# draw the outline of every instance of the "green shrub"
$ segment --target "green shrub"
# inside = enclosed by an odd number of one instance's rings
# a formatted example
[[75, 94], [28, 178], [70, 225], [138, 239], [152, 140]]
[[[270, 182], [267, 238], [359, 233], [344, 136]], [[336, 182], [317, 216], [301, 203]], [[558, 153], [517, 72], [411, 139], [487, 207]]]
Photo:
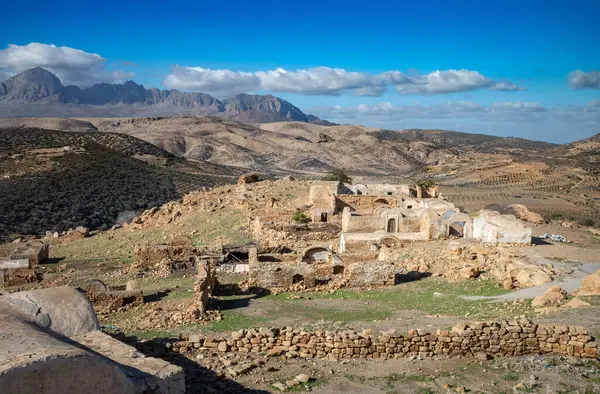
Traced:
[[299, 224], [302, 224], [310, 222], [310, 219], [299, 209], [297, 209], [293, 217], [292, 216], [292, 221]]
[[321, 179], [324, 181], [336, 181], [346, 183], [352, 183], [352, 178], [348, 176], [344, 169], [335, 169], [327, 175]]

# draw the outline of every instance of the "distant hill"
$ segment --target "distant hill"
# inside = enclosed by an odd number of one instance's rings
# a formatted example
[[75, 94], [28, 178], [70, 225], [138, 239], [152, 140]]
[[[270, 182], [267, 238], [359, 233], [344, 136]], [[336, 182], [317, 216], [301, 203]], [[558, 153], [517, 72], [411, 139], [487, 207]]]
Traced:
[[547, 153], [549, 157], [559, 162], [568, 162], [570, 165], [577, 166], [597, 175], [600, 174], [600, 133], [589, 138], [558, 146], [548, 151]]
[[270, 95], [255, 95], [241, 94], [226, 100], [220, 100], [204, 93], [190, 93], [173, 90], [148, 89], [132, 81], [128, 81], [123, 84], [111, 84], [103, 83], [84, 88], [73, 86], [64, 86], [54, 74], [40, 67], [23, 71], [0, 84], [0, 117], [41, 117], [45, 116], [60, 117], [94, 116], [99, 117], [133, 117], [187, 115], [216, 115], [251, 122], [298, 121], [319, 124], [331, 124], [312, 115], [308, 115], [287, 101]]
[[[352, 172], [383, 176], [387, 174], [407, 176], [427, 166], [450, 164], [484, 154], [503, 154], [515, 158], [528, 159], [560, 146], [549, 143], [529, 140], [441, 130], [391, 130], [372, 128], [356, 125], [340, 125], [328, 126], [299, 122], [273, 122], [254, 125], [214, 116], [186, 116], [180, 117], [116, 118], [88, 118], [76, 119], [38, 118], [0, 119], [0, 127], [41, 127], [73, 131], [95, 131], [126, 134], [148, 142], [177, 156], [228, 166], [242, 167], [273, 174], [293, 173], [310, 175], [328, 172], [335, 168], [345, 168]], [[246, 95], [240, 95], [241, 99], [233, 106], [243, 113]]]
[[204, 187], [234, 182], [245, 170], [201, 162], [191, 162], [163, 150], [149, 143], [124, 134], [91, 132], [66, 132], [27, 128], [0, 129], [0, 215], [2, 219], [0, 227], [0, 239], [4, 239], [13, 234], [38, 234], [48, 231], [62, 231], [82, 225], [92, 229], [104, 229], [113, 225], [118, 218], [181, 197], [184, 193]]

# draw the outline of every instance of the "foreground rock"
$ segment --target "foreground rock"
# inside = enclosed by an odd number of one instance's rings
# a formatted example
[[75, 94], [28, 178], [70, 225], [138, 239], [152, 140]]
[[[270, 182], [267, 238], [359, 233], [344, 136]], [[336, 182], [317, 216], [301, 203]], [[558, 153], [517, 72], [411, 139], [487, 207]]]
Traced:
[[520, 204], [512, 204], [502, 207], [500, 210], [501, 213], [506, 214], [512, 214], [519, 219], [533, 223], [537, 224], [541, 224], [545, 223], [545, 220], [540, 214], [530, 211], [527, 206]]
[[579, 290], [576, 292], [578, 296], [591, 295], [600, 295], [600, 270], [596, 272], [585, 277], [582, 282]]
[[183, 393], [185, 388], [183, 370], [162, 360], [146, 357], [135, 349], [118, 341], [102, 332], [93, 309], [85, 297], [73, 288], [59, 287], [9, 294], [0, 297], [0, 377], [0, 393], [20, 394], [35, 393], [61, 394], [70, 393]]
[[561, 305], [565, 301], [566, 291], [558, 286], [554, 286], [549, 289], [541, 296], [535, 297], [532, 302], [532, 306], [536, 308], [545, 307], [557, 307]]

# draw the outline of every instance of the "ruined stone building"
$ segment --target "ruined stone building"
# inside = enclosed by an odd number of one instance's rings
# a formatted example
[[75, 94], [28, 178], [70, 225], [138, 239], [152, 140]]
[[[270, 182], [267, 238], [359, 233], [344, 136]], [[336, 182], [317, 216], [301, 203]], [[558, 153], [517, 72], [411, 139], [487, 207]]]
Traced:
[[481, 242], [500, 243], [514, 243], [531, 244], [532, 229], [519, 220], [514, 215], [508, 214], [501, 214], [495, 211], [482, 210], [479, 215], [473, 221], [473, 238], [480, 240]]
[[340, 236], [339, 252], [343, 253], [353, 250], [375, 248], [384, 240], [413, 241], [433, 240], [452, 236], [488, 242], [531, 243], [531, 229], [511, 215], [503, 215], [490, 211], [482, 211], [475, 221], [468, 215], [462, 212], [450, 202], [441, 199], [436, 187], [424, 190], [418, 186], [381, 184], [369, 185], [351, 185], [338, 182], [318, 182], [311, 187], [310, 196], [314, 222], [326, 222], [332, 215], [341, 213], [342, 230]]
[[257, 248], [251, 248], [249, 252], [249, 285], [269, 289], [287, 289], [298, 290], [320, 286], [343, 287], [386, 286], [395, 284], [395, 266], [391, 263], [377, 260], [378, 253], [356, 256], [346, 255], [343, 260], [328, 247], [320, 246], [308, 247], [298, 255], [292, 253], [282, 254], [259, 254]]
[[38, 242], [31, 242], [29, 243], [12, 245], [11, 250], [6, 250], [2, 256], [0, 253], [0, 288], [12, 286], [16, 286], [37, 281], [37, 277], [34, 270], [36, 266], [45, 261], [49, 258], [49, 244]]

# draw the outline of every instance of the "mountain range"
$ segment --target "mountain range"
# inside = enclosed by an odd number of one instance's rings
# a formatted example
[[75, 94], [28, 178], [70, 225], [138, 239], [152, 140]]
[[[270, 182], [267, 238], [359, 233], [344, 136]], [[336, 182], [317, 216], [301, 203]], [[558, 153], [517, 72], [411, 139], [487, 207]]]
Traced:
[[36, 67], [24, 71], [0, 83], [0, 117], [52, 116], [57, 117], [90, 116], [105, 117], [109, 116], [120, 117], [190, 115], [216, 115], [246, 122], [257, 123], [285, 121], [296, 121], [327, 125], [331, 123], [305, 113], [287, 101], [271, 95], [259, 95], [241, 94], [225, 100], [220, 100], [204, 93], [182, 92], [175, 90], [146, 89], [143, 85], [130, 81], [120, 84], [103, 83], [84, 88], [72, 85], [64, 86], [54, 74], [40, 67]]

